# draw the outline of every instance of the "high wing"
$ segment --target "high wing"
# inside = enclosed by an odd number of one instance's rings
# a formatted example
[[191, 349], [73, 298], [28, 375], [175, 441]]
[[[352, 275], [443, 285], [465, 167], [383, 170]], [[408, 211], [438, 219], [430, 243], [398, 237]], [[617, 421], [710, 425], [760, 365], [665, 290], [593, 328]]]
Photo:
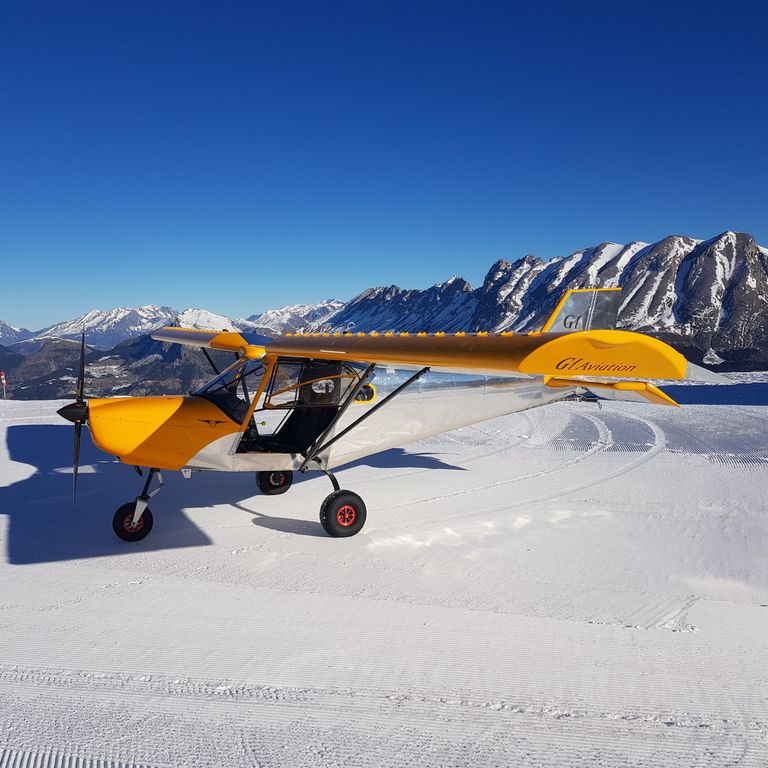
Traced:
[[164, 327], [153, 332], [151, 338], [163, 342], [195, 347], [230, 351], [243, 354], [249, 357], [258, 357], [265, 353], [263, 344], [271, 342], [272, 338], [253, 334], [247, 339], [238, 332], [190, 329], [175, 327]]
[[401, 368], [429, 368], [436, 371], [466, 374], [543, 376], [546, 386], [598, 389], [600, 395], [615, 399], [643, 400], [661, 404], [676, 405], [661, 390], [640, 380], [687, 380], [721, 383], [725, 378], [692, 363], [667, 344], [644, 334], [619, 330], [592, 330], [579, 332], [518, 334], [513, 332], [468, 334], [350, 333], [288, 334], [272, 338], [238, 333], [165, 328], [151, 334], [157, 340], [238, 352], [248, 357], [275, 356], [345, 361]]
[[689, 362], [671, 347], [649, 336], [628, 331], [597, 330], [578, 333], [426, 334], [308, 334], [277, 337], [265, 346], [265, 353], [286, 356], [357, 361], [395, 367], [429, 367], [434, 370], [459, 373], [548, 375], [571, 378], [575, 376], [620, 378], [683, 379], [694, 372]]

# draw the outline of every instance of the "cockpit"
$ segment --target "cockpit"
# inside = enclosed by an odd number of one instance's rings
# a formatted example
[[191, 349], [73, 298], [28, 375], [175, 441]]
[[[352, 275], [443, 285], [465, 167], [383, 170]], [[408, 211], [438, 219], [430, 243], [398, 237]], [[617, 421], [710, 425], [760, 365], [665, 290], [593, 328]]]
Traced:
[[240, 359], [191, 394], [209, 400], [235, 422], [242, 424], [247, 415], [252, 399], [258, 392], [266, 372], [266, 368], [260, 359]]
[[272, 365], [265, 366], [261, 360], [241, 359], [192, 393], [213, 403], [232, 420], [242, 424], [247, 417], [254, 400], [258, 400], [237, 448], [237, 453], [250, 452], [275, 452], [302, 453], [308, 450], [330, 425], [342, 405], [352, 393], [365, 369], [362, 365], [333, 361], [287, 358], [279, 358]]

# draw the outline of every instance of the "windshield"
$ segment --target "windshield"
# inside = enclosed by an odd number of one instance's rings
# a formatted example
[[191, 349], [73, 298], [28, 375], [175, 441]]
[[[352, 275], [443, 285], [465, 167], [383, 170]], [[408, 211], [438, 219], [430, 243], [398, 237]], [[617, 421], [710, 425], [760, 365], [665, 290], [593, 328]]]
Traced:
[[261, 360], [252, 360], [240, 359], [220, 374], [196, 390], [191, 394], [207, 399], [218, 407], [230, 418], [238, 423], [242, 423], [246, 416], [253, 396], [257, 393], [266, 369]]

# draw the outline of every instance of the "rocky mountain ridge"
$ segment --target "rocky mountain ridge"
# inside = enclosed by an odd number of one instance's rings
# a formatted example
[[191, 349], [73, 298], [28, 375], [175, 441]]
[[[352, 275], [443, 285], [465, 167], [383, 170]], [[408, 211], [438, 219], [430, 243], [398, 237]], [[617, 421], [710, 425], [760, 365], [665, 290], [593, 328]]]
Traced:
[[671, 343], [696, 361], [738, 368], [768, 368], [768, 250], [761, 248], [749, 234], [727, 232], [705, 241], [675, 235], [650, 244], [637, 241], [624, 245], [606, 243], [547, 261], [529, 255], [515, 262], [500, 260], [491, 267], [481, 287], [474, 289], [458, 277], [423, 291], [404, 290], [394, 286], [369, 289], [351, 301], [327, 320], [326, 327], [384, 331], [392, 328], [408, 331], [532, 331], [541, 327], [567, 288], [621, 287], [624, 292], [617, 327], [649, 333]]

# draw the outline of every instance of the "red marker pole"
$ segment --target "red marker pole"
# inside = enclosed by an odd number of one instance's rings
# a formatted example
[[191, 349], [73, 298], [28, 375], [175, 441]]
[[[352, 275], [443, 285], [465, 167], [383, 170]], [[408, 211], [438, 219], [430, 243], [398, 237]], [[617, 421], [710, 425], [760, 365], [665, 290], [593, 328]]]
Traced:
[[0, 382], [2, 383], [3, 391], [3, 398], [7, 400], [6, 383], [6, 378], [5, 373], [4, 371], [0, 371]]

